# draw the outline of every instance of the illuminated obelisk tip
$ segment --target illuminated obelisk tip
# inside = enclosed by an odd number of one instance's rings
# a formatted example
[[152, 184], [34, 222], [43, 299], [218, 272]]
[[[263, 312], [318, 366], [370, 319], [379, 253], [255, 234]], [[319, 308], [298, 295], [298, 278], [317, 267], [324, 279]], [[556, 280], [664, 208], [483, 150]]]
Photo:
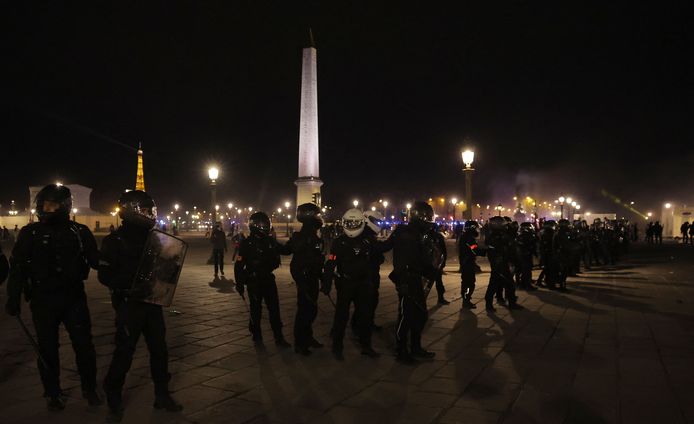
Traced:
[[318, 127], [317, 94], [317, 52], [311, 31], [309, 28], [309, 45], [303, 49], [301, 92], [299, 148], [298, 178], [295, 182], [297, 189], [297, 205], [313, 202], [320, 206], [320, 188], [323, 184], [319, 176], [319, 150]]

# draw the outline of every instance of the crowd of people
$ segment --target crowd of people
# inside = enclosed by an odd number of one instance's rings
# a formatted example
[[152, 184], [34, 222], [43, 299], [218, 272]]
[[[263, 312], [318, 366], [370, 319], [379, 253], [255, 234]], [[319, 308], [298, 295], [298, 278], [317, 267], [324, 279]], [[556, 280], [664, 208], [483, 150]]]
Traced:
[[[256, 212], [249, 217], [249, 236], [237, 231], [232, 237], [235, 288], [249, 305], [248, 329], [255, 344], [263, 344], [261, 321], [263, 303], [267, 310], [275, 344], [281, 349], [292, 346], [285, 338], [274, 271], [280, 266], [281, 255], [291, 255], [290, 272], [296, 288], [296, 311], [293, 326], [293, 351], [306, 356], [324, 345], [314, 336], [313, 325], [318, 313], [318, 297], [321, 292], [335, 305], [331, 334], [331, 352], [337, 360], [343, 360], [345, 331], [349, 325], [358, 337], [362, 354], [372, 359], [380, 356], [371, 343], [372, 333], [380, 329], [374, 319], [379, 302], [380, 270], [387, 252], [392, 251], [392, 270], [388, 277], [397, 291], [398, 307], [394, 333], [397, 361], [409, 364], [436, 356], [422, 345], [422, 333], [428, 318], [427, 298], [432, 288], [436, 287], [439, 305], [448, 305], [442, 278], [448, 257], [445, 236], [435, 222], [432, 206], [419, 200], [411, 206], [408, 221], [384, 235], [385, 221], [380, 212], [349, 209], [335, 225], [324, 227], [320, 208], [311, 202], [297, 206], [296, 216], [301, 226], [285, 243], [278, 242], [267, 213]], [[120, 420], [123, 415], [123, 388], [140, 335], [144, 336], [149, 351], [155, 408], [179, 412], [183, 407], [169, 393], [168, 355], [162, 305], [140, 297], [133, 284], [156, 223], [156, 205], [147, 193], [137, 190], [124, 193], [119, 200], [121, 225], [104, 238], [100, 250], [89, 228], [70, 220], [72, 195], [66, 186], [48, 185], [36, 195], [37, 221], [20, 229], [9, 261], [0, 253], [0, 283], [9, 272], [7, 314], [20, 318], [22, 293], [29, 303], [38, 341], [38, 366], [49, 410], [63, 410], [66, 403], [60, 386], [59, 327], [62, 323], [70, 335], [80, 376], [83, 396], [91, 406], [103, 403], [96, 389], [96, 357], [91, 331], [91, 321], [84, 284], [91, 268], [97, 270], [98, 280], [109, 289], [115, 316], [115, 351], [103, 385], [111, 419]], [[460, 269], [462, 309], [476, 309], [472, 296], [481, 270], [477, 258], [487, 257], [491, 270], [484, 299], [486, 311], [493, 314], [499, 305], [520, 311], [517, 290], [566, 289], [567, 277], [594, 266], [615, 264], [629, 249], [635, 230], [626, 220], [560, 221], [518, 222], [498, 215], [481, 224], [470, 219], [454, 230]], [[228, 250], [227, 237], [219, 224], [210, 233], [215, 277], [224, 274], [224, 253]], [[536, 260], [542, 271], [535, 282], [532, 272]]]

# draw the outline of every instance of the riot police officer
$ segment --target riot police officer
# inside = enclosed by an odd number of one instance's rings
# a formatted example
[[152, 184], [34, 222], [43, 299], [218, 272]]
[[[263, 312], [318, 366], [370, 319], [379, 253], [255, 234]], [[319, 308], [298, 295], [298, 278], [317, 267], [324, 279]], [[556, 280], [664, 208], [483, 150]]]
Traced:
[[133, 358], [140, 335], [144, 335], [150, 356], [150, 369], [154, 386], [155, 395], [154, 408], [175, 412], [182, 410], [182, 405], [172, 398], [169, 392], [168, 351], [166, 343], [164, 318], [161, 306], [140, 301], [131, 297], [130, 292], [150, 233], [156, 222], [156, 208], [154, 200], [145, 191], [135, 190], [124, 193], [119, 200], [119, 213], [123, 224], [113, 233], [103, 239], [98, 274], [99, 281], [110, 289], [112, 306], [116, 315], [115, 348], [110, 366], [104, 381], [104, 387], [111, 417], [116, 420], [121, 419], [123, 412], [122, 389]]
[[518, 272], [519, 276], [519, 288], [526, 290], [535, 290], [532, 279], [533, 257], [537, 257], [537, 238], [533, 224], [529, 222], [524, 222], [520, 224], [518, 237], [516, 238]]
[[249, 329], [256, 343], [262, 343], [262, 336], [260, 323], [263, 300], [267, 307], [276, 345], [280, 347], [290, 347], [283, 336], [277, 288], [273, 271], [280, 266], [280, 248], [275, 238], [270, 236], [272, 226], [269, 217], [263, 212], [256, 212], [249, 217], [250, 236], [242, 241], [234, 269], [237, 291], [243, 296], [244, 288], [247, 288], [250, 301]]
[[363, 233], [366, 226], [364, 214], [360, 209], [349, 209], [342, 218], [344, 234], [335, 239], [332, 245], [329, 257], [325, 264], [321, 290], [328, 296], [334, 279], [337, 293], [336, 307], [332, 331], [333, 339], [332, 352], [338, 360], [343, 360], [343, 341], [349, 315], [350, 304], [355, 303], [355, 320], [362, 349], [362, 354], [372, 357], [379, 356], [372, 347], [371, 342], [373, 315], [374, 310], [372, 304], [374, 297], [373, 277], [369, 274], [373, 273], [372, 257], [375, 253], [376, 244]]
[[491, 273], [488, 286], [485, 295], [486, 309], [491, 312], [495, 311], [493, 304], [494, 295], [499, 293], [501, 286], [504, 289], [509, 309], [523, 309], [517, 303], [517, 299], [509, 265], [512, 247], [507, 224], [503, 218], [498, 216], [490, 218], [489, 223], [489, 233], [486, 239], [487, 251], [487, 255], [491, 268]]
[[[428, 313], [423, 285], [423, 279], [434, 280], [438, 271], [434, 259], [430, 254], [434, 250], [424, 246], [424, 238], [430, 230], [433, 219], [433, 210], [429, 204], [421, 201], [416, 201], [410, 210], [410, 219], [407, 225], [398, 226], [389, 239], [385, 242], [384, 248], [393, 248], [393, 271], [389, 277], [395, 284], [399, 299], [399, 306], [396, 330], [397, 360], [404, 363], [411, 363], [417, 358], [429, 359], [434, 357], [436, 353], [425, 350], [421, 344], [421, 334], [428, 317]], [[408, 337], [410, 341], [410, 349], [408, 350]]]
[[486, 251], [479, 246], [477, 240], [479, 236], [479, 225], [476, 221], [470, 220], [464, 223], [462, 232], [458, 240], [458, 249], [461, 274], [461, 292], [463, 299], [462, 307], [468, 309], [475, 309], [476, 305], [471, 301], [471, 297], [475, 289], [476, 277], [476, 257], [486, 255]]
[[40, 353], [48, 368], [40, 360], [38, 366], [49, 410], [62, 410], [65, 406], [60, 386], [59, 337], [59, 327], [62, 322], [70, 336], [80, 376], [83, 396], [91, 406], [103, 403], [96, 392], [96, 355], [91, 332], [91, 321], [84, 286], [90, 268], [96, 268], [98, 264], [98, 252], [95, 239], [87, 227], [70, 220], [69, 215], [72, 208], [72, 196], [67, 186], [51, 184], [44, 187], [36, 196], [36, 212], [40, 221], [24, 226], [20, 231], [11, 255], [11, 267], [6, 310], [12, 316], [20, 314], [20, 298], [22, 290], [29, 301], [36, 331]]
[[281, 254], [293, 254], [290, 266], [290, 272], [296, 284], [297, 292], [297, 310], [294, 325], [294, 344], [295, 352], [305, 355], [311, 355], [311, 348], [319, 348], [324, 346], [314, 338], [312, 326], [317, 314], [317, 301], [319, 289], [319, 281], [322, 275], [324, 258], [322, 240], [317, 233], [323, 225], [320, 207], [312, 203], [305, 203], [297, 207], [297, 219], [302, 225], [300, 231], [293, 233], [290, 240], [283, 246]]
[[376, 211], [365, 211], [364, 214], [366, 225], [363, 232], [364, 236], [379, 247], [378, 249], [374, 249], [370, 257], [371, 261], [371, 271], [369, 274], [372, 280], [373, 298], [371, 305], [373, 311], [370, 315], [372, 319], [371, 325], [373, 330], [380, 330], [381, 327], [375, 324], [373, 319], [379, 302], [380, 276], [380, 266], [385, 262], [385, 257], [380, 247], [382, 243], [378, 243], [377, 236], [381, 232], [384, 219], [383, 215]]
[[541, 286], [554, 287], [557, 281], [557, 276], [558, 272], [557, 267], [557, 262], [554, 253], [553, 243], [556, 226], [556, 222], [553, 220], [548, 220], [543, 223], [539, 238], [540, 248], [540, 263], [542, 270], [537, 281], [537, 287]]
[[436, 275], [435, 287], [437, 292], [438, 300], [438, 304], [443, 305], [447, 305], [451, 303], [444, 298], [445, 289], [442, 278], [444, 268], [445, 268], [447, 257], [447, 252], [444, 235], [439, 231], [437, 225], [433, 224], [431, 231], [434, 243], [434, 248], [437, 254], [442, 260], [439, 264], [439, 269]]

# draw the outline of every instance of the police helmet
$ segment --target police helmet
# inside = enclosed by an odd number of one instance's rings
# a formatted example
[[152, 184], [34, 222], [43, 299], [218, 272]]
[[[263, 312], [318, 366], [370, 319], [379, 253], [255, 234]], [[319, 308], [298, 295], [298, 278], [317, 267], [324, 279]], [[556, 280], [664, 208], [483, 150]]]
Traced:
[[372, 211], [370, 210], [363, 213], [365, 220], [366, 225], [374, 232], [377, 234], [381, 231], [384, 222], [384, 218], [382, 214], [377, 211]]
[[258, 236], [266, 236], [270, 234], [272, 227], [271, 222], [269, 218], [265, 212], [258, 211], [249, 216], [249, 223], [248, 223], [251, 235]]
[[320, 228], [323, 224], [321, 210], [316, 204], [312, 203], [305, 203], [298, 206], [296, 212], [297, 220], [303, 224], [314, 225]]
[[433, 208], [428, 203], [421, 201], [415, 201], [410, 210], [410, 221], [416, 223], [432, 223], [434, 220], [434, 216]]
[[[53, 184], [49, 184], [40, 190], [37, 194], [35, 199], [36, 207], [36, 213], [41, 221], [49, 221], [59, 217], [69, 218], [69, 214], [72, 209], [72, 196], [69, 188], [63, 185]], [[45, 202], [50, 202], [58, 205], [58, 207], [51, 211], [46, 211]]]
[[363, 232], [366, 225], [364, 213], [360, 209], [353, 208], [346, 211], [342, 218], [344, 234], [351, 238], [354, 238], [358, 236]]
[[157, 217], [157, 211], [155, 203], [152, 197], [144, 191], [137, 190], [129, 191], [122, 194], [118, 202], [120, 210], [119, 215], [125, 223], [151, 228], [155, 225]]
[[498, 216], [495, 216], [490, 218], [488, 222], [490, 232], [494, 232], [505, 231], [507, 227], [507, 222], [502, 217]]
[[464, 233], [472, 235], [474, 237], [478, 237], [479, 235], [479, 223], [473, 220], [469, 220], [464, 223], [463, 229]]

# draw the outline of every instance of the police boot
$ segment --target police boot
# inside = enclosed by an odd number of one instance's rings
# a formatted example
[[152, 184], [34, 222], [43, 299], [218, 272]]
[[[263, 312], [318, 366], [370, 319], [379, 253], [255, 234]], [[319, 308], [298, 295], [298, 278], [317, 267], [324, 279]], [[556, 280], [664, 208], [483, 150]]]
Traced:
[[398, 346], [396, 356], [396, 360], [401, 363], [405, 365], [411, 365], [416, 363], [417, 361], [415, 359], [409, 352], [405, 346]]
[[413, 337], [411, 353], [413, 357], [417, 358], [426, 359], [433, 359], [437, 353], [428, 351], [421, 347], [421, 339]]
[[439, 294], [438, 297], [438, 304], [442, 305], [446, 305], [450, 304], [450, 302], [444, 298], [443, 294]]
[[466, 297], [463, 301], [462, 307], [466, 309], [476, 309], [476, 305], [475, 304], [471, 302], [470, 298], [468, 298]]
[[343, 351], [343, 344], [339, 342], [334, 342], [332, 348], [332, 352], [335, 359], [339, 361], [343, 361], [344, 360]]
[[170, 380], [170, 374], [167, 381], [159, 383], [155, 383], [155, 400], [153, 406], [156, 409], [164, 409], [170, 412], [178, 412], [182, 410], [183, 406], [174, 399], [171, 395], [169, 391], [168, 380]]
[[88, 404], [93, 407], [95, 406], [99, 406], [103, 404], [103, 401], [95, 390], [83, 390], [82, 394], [83, 398], [83, 399], [87, 400]]
[[324, 345], [314, 338], [311, 338], [311, 340], [309, 343], [309, 347], [312, 348], [322, 348]]
[[486, 311], [491, 312], [496, 312], [496, 310], [493, 305], [493, 302], [489, 300], [487, 300], [485, 305]]
[[121, 392], [119, 391], [106, 391], [106, 395], [107, 403], [109, 411], [107, 421], [112, 422], [120, 422], [123, 417], [123, 411], [124, 411]]
[[368, 345], [363, 347], [362, 346], [361, 354], [366, 356], [370, 358], [376, 358], [380, 357], [380, 354], [373, 349], [372, 346]]
[[277, 334], [275, 334], [275, 345], [280, 348], [287, 348], [291, 347], [291, 344], [287, 342], [281, 332]]
[[61, 395], [46, 395], [47, 409], [50, 411], [61, 411], [65, 409], [65, 402]]

